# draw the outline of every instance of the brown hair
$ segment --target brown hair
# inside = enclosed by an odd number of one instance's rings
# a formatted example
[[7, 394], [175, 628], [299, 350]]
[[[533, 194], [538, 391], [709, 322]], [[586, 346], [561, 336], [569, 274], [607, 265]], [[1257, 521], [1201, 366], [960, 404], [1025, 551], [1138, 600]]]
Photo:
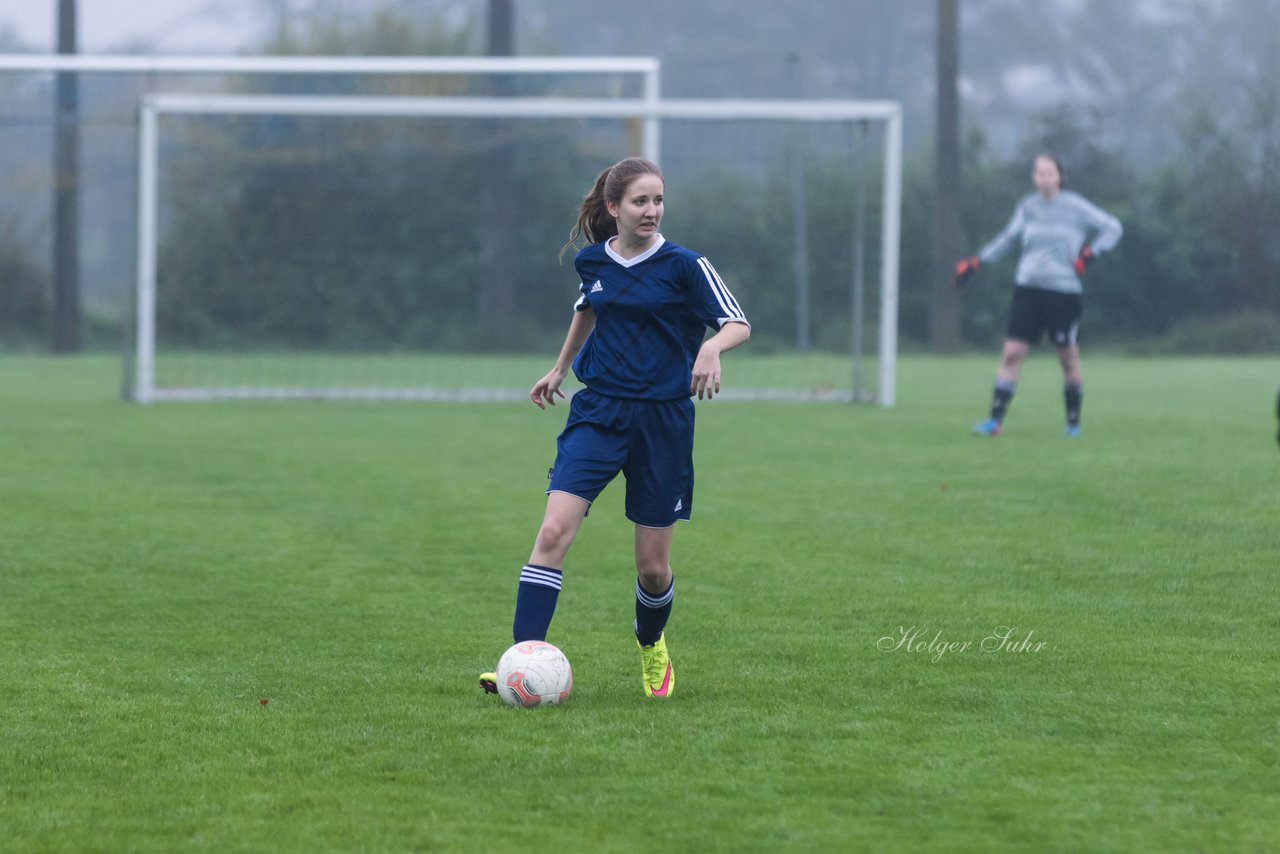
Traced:
[[604, 241], [617, 234], [617, 222], [607, 209], [607, 202], [619, 204], [632, 181], [643, 175], [653, 175], [664, 181], [660, 167], [645, 158], [632, 157], [622, 160], [600, 173], [592, 188], [582, 199], [576, 223], [570, 232], [570, 238], [561, 251], [561, 256], [571, 247], [575, 246], [580, 236], [585, 239], [588, 245]]

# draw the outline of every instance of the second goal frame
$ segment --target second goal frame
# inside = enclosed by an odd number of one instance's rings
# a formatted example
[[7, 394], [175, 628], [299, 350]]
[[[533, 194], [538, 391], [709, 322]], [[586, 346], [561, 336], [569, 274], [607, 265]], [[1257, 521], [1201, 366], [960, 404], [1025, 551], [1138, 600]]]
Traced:
[[713, 99], [592, 99], [582, 98], [217, 95], [161, 94], [147, 96], [139, 106], [139, 156], [136, 336], [134, 399], [143, 404], [167, 398], [165, 390], [156, 387], [155, 372], [158, 227], [159, 122], [161, 115], [265, 115], [403, 117], [642, 119], [646, 121], [642, 155], [661, 163], [660, 119], [703, 121], [768, 120], [788, 122], [885, 122], [880, 265], [879, 372], [876, 403], [886, 408], [895, 405], [902, 169], [902, 107], [893, 101], [828, 100], [796, 101]]

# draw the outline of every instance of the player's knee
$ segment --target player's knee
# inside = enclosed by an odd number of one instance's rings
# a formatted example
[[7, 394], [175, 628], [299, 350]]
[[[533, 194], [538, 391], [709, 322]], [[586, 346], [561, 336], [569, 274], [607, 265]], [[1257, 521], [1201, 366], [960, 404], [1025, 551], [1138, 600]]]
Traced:
[[642, 585], [647, 589], [662, 589], [670, 579], [671, 571], [668, 561], [663, 557], [642, 557], [637, 557], [637, 574]]
[[1004, 351], [1002, 358], [1002, 367], [1009, 369], [1015, 369], [1020, 368], [1024, 360], [1025, 353], [1019, 350], [1013, 349], [1008, 349]]
[[551, 553], [567, 551], [572, 542], [575, 532], [575, 527], [556, 519], [545, 519], [536, 536], [535, 548], [542, 553]]

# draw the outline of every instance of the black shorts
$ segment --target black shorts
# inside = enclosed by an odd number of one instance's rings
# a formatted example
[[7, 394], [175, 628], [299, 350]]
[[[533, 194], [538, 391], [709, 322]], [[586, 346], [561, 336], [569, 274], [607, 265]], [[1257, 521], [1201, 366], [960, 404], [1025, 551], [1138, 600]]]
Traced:
[[1047, 331], [1052, 342], [1059, 348], [1077, 344], [1083, 302], [1081, 293], [1068, 293], [1018, 285], [1015, 289], [1006, 333], [1007, 337], [1033, 345], [1038, 344], [1043, 333]]

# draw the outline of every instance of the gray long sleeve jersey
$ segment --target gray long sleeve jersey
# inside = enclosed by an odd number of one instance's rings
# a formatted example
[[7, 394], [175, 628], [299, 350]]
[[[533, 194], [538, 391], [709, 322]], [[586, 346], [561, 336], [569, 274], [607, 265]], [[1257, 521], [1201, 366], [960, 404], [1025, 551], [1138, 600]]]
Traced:
[[1082, 292], [1081, 283], [1075, 272], [1074, 262], [1090, 233], [1095, 233], [1091, 248], [1096, 255], [1115, 247], [1123, 232], [1120, 221], [1075, 192], [1063, 190], [1048, 202], [1037, 194], [1028, 195], [1019, 203], [1006, 227], [977, 254], [981, 263], [999, 260], [1020, 240], [1021, 254], [1016, 273], [1016, 285], [1070, 293]]

